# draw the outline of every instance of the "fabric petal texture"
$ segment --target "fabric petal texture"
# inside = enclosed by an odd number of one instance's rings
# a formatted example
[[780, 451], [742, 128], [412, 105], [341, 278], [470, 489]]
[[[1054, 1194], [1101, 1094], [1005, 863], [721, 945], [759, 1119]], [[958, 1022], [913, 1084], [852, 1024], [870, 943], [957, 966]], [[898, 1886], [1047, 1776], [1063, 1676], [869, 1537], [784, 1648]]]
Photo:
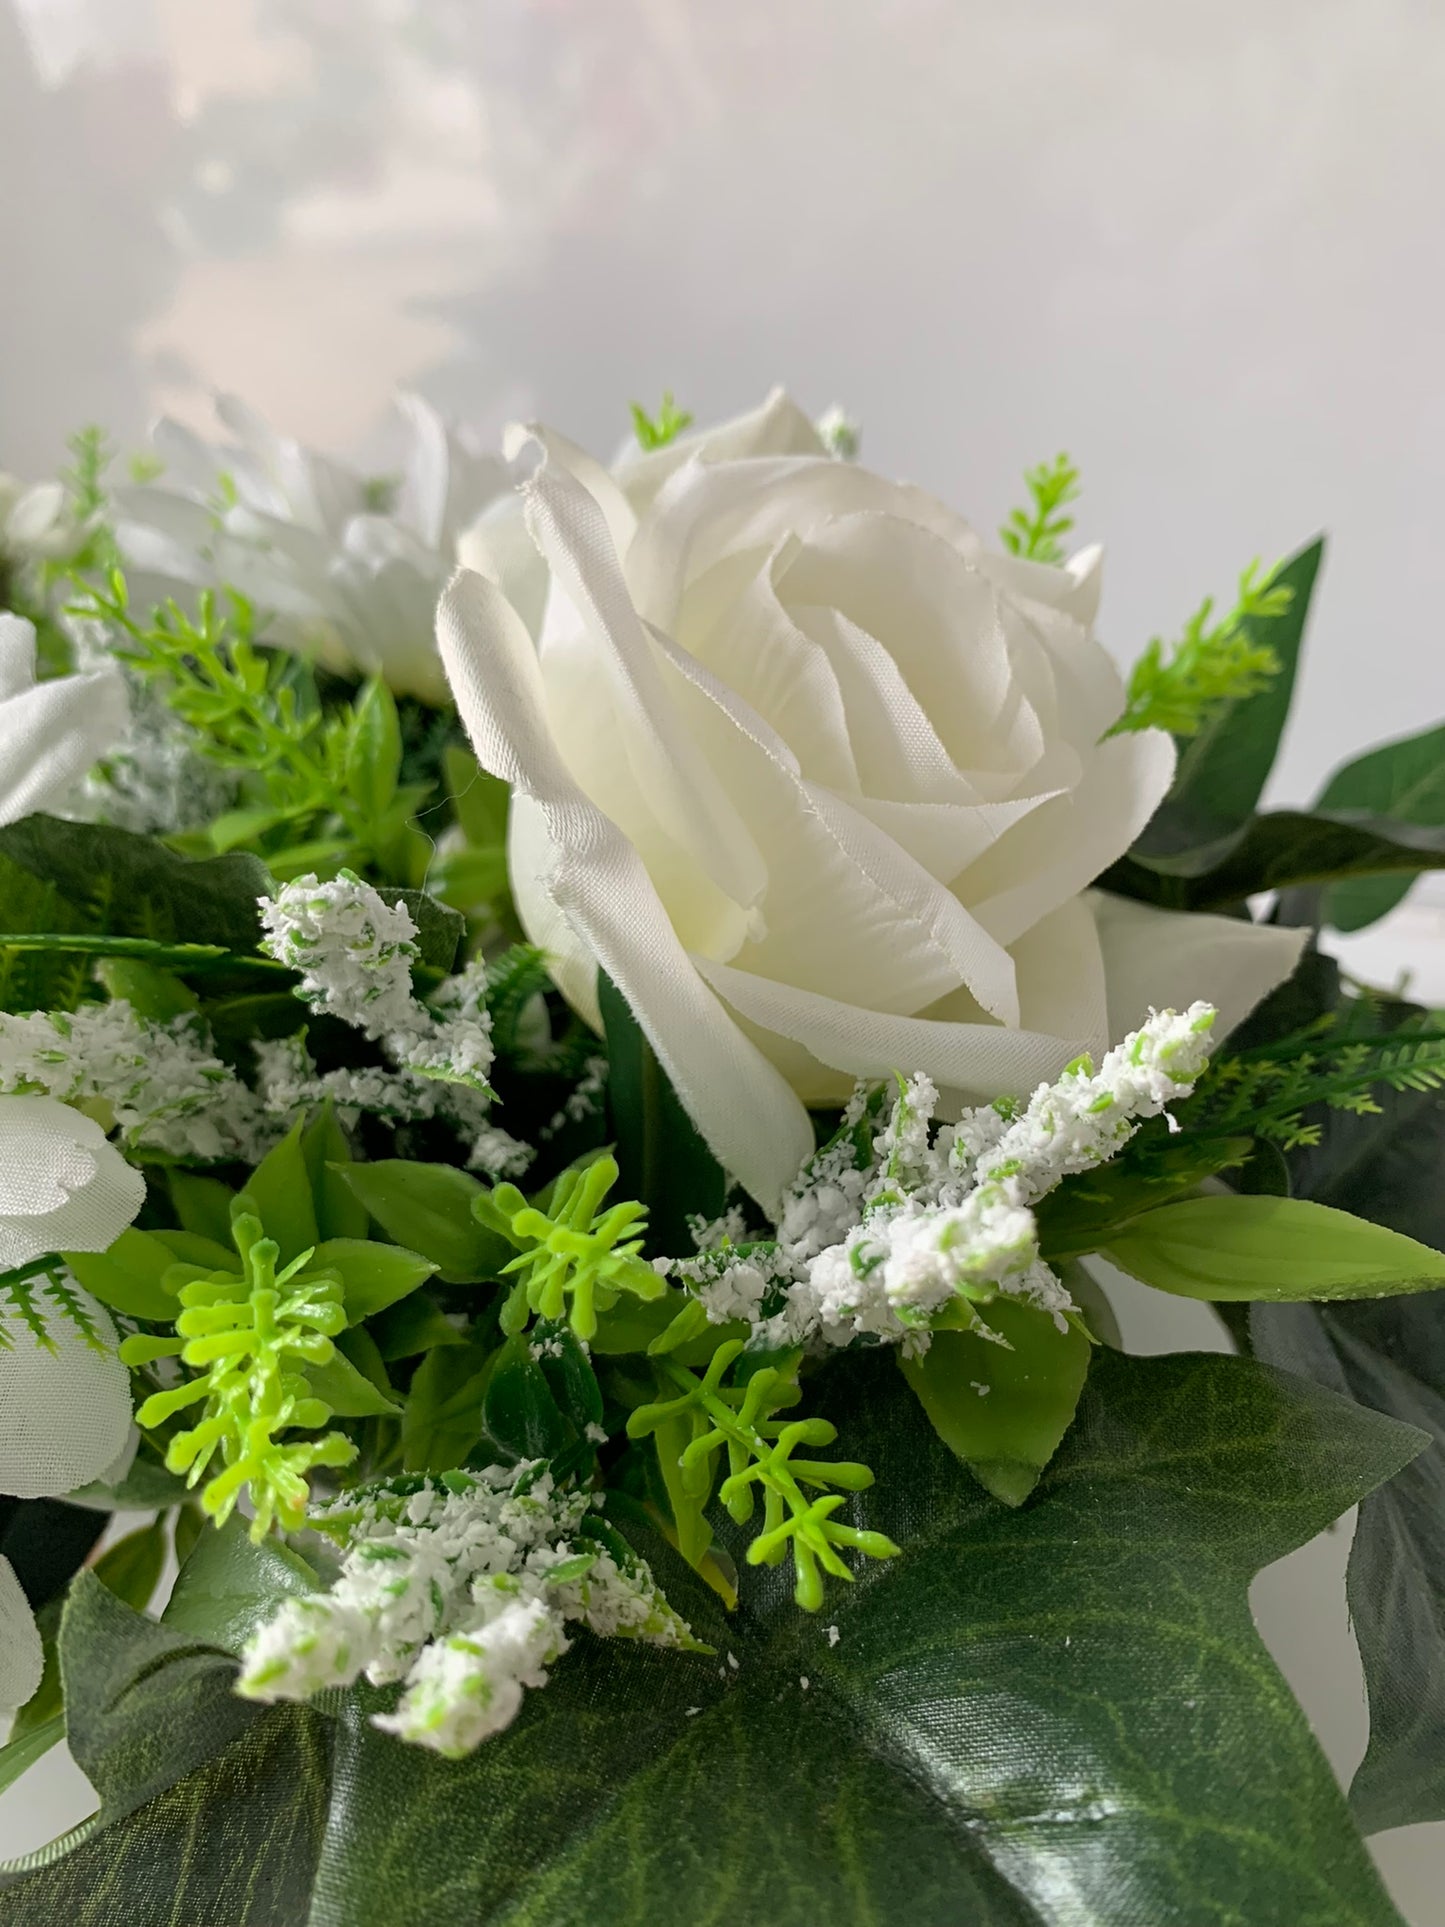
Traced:
[[124, 735], [130, 717], [125, 681], [117, 668], [36, 682], [33, 625], [7, 612], [0, 615], [0, 826], [58, 803], [91, 766]]
[[97, 1122], [48, 1095], [0, 1096], [0, 1271], [17, 1269], [62, 1250], [105, 1251], [136, 1216], [145, 1198], [145, 1178], [109, 1143]]
[[7, 1343], [0, 1351], [0, 1493], [26, 1499], [62, 1495], [101, 1477], [126, 1447], [132, 1416], [128, 1372], [116, 1353], [116, 1333], [104, 1308], [63, 1272], [59, 1283], [43, 1274], [30, 1278], [23, 1308], [17, 1309], [14, 1288], [0, 1299]]

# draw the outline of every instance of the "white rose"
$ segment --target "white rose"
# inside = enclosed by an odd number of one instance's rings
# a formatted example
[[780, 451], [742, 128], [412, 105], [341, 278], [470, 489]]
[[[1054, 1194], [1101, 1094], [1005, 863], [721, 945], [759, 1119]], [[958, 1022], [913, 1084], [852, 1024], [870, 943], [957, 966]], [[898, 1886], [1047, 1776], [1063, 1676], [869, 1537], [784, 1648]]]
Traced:
[[484, 572], [459, 574], [438, 611], [441, 654], [481, 762], [516, 787], [509, 860], [520, 916], [572, 1004], [595, 1023], [599, 962], [623, 991], [688, 1109], [724, 1166], [770, 1208], [813, 1146], [805, 1104], [839, 1101], [855, 1078], [925, 1070], [953, 1103], [1027, 1092], [1084, 1048], [1099, 1051], [1159, 1005], [1217, 1004], [1225, 1031], [1294, 966], [1302, 935], [1228, 919], [1171, 915], [1087, 890], [1142, 830], [1172, 779], [1174, 747], [1159, 731], [1100, 739], [1124, 707], [1120, 674], [1090, 633], [1099, 589], [1097, 551], [1061, 570], [988, 553], [968, 524], [923, 492], [828, 458], [812, 426], [783, 395], [753, 415], [608, 472], [546, 430], [513, 429], [507, 450], [541, 457], [521, 491], [533, 553], [519, 570], [515, 527], [484, 525], [463, 553]]
[[10, 613], [0, 613], [0, 826], [56, 803], [125, 732], [130, 714], [123, 676], [112, 668], [36, 682], [36, 639], [33, 624]]

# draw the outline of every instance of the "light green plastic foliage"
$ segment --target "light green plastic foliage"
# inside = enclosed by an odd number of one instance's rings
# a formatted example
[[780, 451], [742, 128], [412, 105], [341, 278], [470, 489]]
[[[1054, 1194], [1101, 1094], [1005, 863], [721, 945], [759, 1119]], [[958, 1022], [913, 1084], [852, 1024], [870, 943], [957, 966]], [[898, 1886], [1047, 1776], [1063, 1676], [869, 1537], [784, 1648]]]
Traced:
[[512, 1249], [478, 1223], [472, 1214], [474, 1202], [486, 1193], [480, 1181], [453, 1166], [391, 1159], [332, 1167], [361, 1206], [380, 1225], [387, 1238], [420, 1253], [434, 1263], [441, 1278], [449, 1283], [472, 1283], [494, 1275]]
[[660, 1463], [677, 1511], [681, 1548], [695, 1566], [710, 1542], [702, 1537], [701, 1511], [713, 1488], [719, 1455], [725, 1451], [729, 1470], [717, 1493], [735, 1523], [746, 1524], [754, 1512], [754, 1486], [763, 1491], [764, 1521], [748, 1548], [748, 1563], [777, 1565], [791, 1549], [796, 1574], [795, 1601], [806, 1611], [817, 1611], [824, 1599], [823, 1572], [850, 1582], [853, 1576], [839, 1549], [853, 1550], [878, 1559], [894, 1556], [899, 1548], [883, 1534], [847, 1526], [832, 1517], [846, 1502], [845, 1493], [865, 1490], [873, 1484], [872, 1470], [857, 1462], [801, 1460], [792, 1456], [799, 1446], [828, 1446], [838, 1437], [835, 1425], [821, 1418], [780, 1422], [773, 1414], [798, 1402], [795, 1352], [789, 1372], [764, 1364], [730, 1387], [722, 1380], [746, 1350], [742, 1340], [720, 1345], [701, 1378], [666, 1358], [657, 1365], [660, 1389], [675, 1394], [635, 1409], [626, 1426], [630, 1438], [656, 1437]]
[[287, 1136], [267, 1154], [251, 1175], [231, 1211], [253, 1214], [265, 1226], [267, 1236], [276, 1242], [282, 1264], [288, 1264], [302, 1252], [311, 1250], [320, 1242], [321, 1234], [317, 1219], [310, 1174], [302, 1147], [303, 1121], [299, 1119]]
[[166, 1465], [197, 1485], [219, 1453], [222, 1467], [205, 1484], [201, 1503], [219, 1523], [229, 1517], [242, 1490], [249, 1487], [254, 1510], [253, 1537], [261, 1539], [275, 1519], [290, 1530], [301, 1525], [309, 1492], [304, 1474], [317, 1465], [341, 1466], [355, 1457], [356, 1446], [336, 1431], [305, 1442], [283, 1443], [277, 1435], [292, 1430], [316, 1431], [332, 1416], [333, 1408], [314, 1393], [305, 1368], [329, 1366], [338, 1355], [332, 1339], [347, 1324], [339, 1275], [305, 1270], [312, 1253], [303, 1251], [278, 1273], [278, 1248], [255, 1217], [243, 1212], [236, 1219], [235, 1239], [244, 1267], [239, 1277], [216, 1272], [181, 1287], [175, 1340], [134, 1336], [121, 1345], [121, 1359], [130, 1366], [177, 1354], [198, 1376], [149, 1397], [136, 1415], [142, 1428], [156, 1427], [187, 1407], [203, 1402], [200, 1422], [170, 1439]]
[[101, 1303], [127, 1316], [155, 1322], [172, 1322], [178, 1308], [176, 1298], [162, 1286], [162, 1278], [175, 1262], [175, 1252], [152, 1235], [129, 1227], [104, 1253], [68, 1252], [60, 1254], [80, 1284]]
[[1270, 1196], [1219, 1196], [1184, 1201], [1142, 1215], [1111, 1235], [1102, 1255], [1142, 1282], [1173, 1294], [1219, 1302], [1319, 1300], [1380, 1297], [1437, 1288], [1445, 1283], [1445, 1254], [1348, 1213], [1302, 1199]]
[[601, 1204], [619, 1175], [616, 1161], [608, 1154], [579, 1169], [565, 1171], [557, 1181], [546, 1211], [530, 1203], [514, 1185], [502, 1184], [475, 1199], [472, 1209], [477, 1219], [520, 1249], [502, 1271], [518, 1278], [501, 1314], [502, 1329], [510, 1335], [523, 1330], [532, 1314], [555, 1321], [567, 1317], [577, 1337], [587, 1342], [596, 1334], [598, 1311], [608, 1308], [623, 1289], [644, 1300], [660, 1296], [667, 1288], [665, 1282], [640, 1256], [646, 1219], [645, 1208], [634, 1201], [621, 1202], [600, 1213]]
[[992, 1494], [1013, 1507], [1022, 1503], [1034, 1488], [1072, 1421], [1088, 1370], [1092, 1345], [1072, 1320], [1060, 1331], [1050, 1313], [1001, 1294], [988, 1307], [988, 1322], [1007, 1344], [993, 1343], [977, 1331], [939, 1331], [922, 1358], [899, 1357], [900, 1367], [940, 1437]]

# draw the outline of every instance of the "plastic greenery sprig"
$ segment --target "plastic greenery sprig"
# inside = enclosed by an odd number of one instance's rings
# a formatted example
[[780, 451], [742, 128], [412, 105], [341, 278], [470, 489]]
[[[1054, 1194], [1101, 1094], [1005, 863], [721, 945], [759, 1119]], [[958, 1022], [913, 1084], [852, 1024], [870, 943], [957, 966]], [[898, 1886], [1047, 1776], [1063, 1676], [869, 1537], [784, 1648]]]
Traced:
[[690, 412], [677, 408], [671, 390], [664, 393], [657, 416], [652, 418], [638, 402], [631, 403], [631, 415], [636, 439], [643, 452], [653, 452], [669, 445], [691, 424], [694, 418]]
[[1227, 1137], [1235, 1133], [1269, 1139], [1286, 1151], [1320, 1143], [1321, 1124], [1304, 1120], [1303, 1111], [1316, 1104], [1363, 1117], [1381, 1112], [1373, 1094], [1376, 1089], [1424, 1093], [1445, 1088], [1445, 1030], [1424, 1020], [1375, 1036], [1350, 1035], [1348, 1016], [1343, 1025], [1332, 1015], [1294, 1036], [1218, 1061], [1176, 1118], [1183, 1133], [1190, 1136]]
[[1181, 736], [1195, 735], [1220, 705], [1259, 694], [1279, 672], [1280, 663], [1272, 648], [1253, 639], [1250, 623], [1283, 615], [1294, 595], [1289, 585], [1276, 583], [1273, 568], [1261, 577], [1257, 560], [1242, 571], [1235, 606], [1215, 620], [1213, 598], [1206, 598], [1186, 625], [1182, 639], [1169, 650], [1159, 638], [1152, 639], [1131, 670], [1125, 710], [1105, 737], [1154, 727]]
[[1025, 471], [1024, 480], [1031, 499], [1030, 508], [1014, 508], [999, 533], [1004, 546], [1011, 554], [1055, 566], [1064, 560], [1062, 540], [1074, 527], [1074, 519], [1062, 511], [1079, 496], [1080, 472], [1066, 453], [1061, 453], [1052, 460]]
[[427, 799], [428, 786], [397, 787], [403, 745], [394, 701], [379, 679], [372, 679], [351, 703], [323, 713], [306, 669], [292, 653], [258, 646], [258, 616], [247, 599], [234, 590], [200, 593], [194, 615], [170, 601], [144, 619], [131, 607], [125, 575], [114, 568], [103, 585], [87, 581], [86, 596], [70, 613], [105, 624], [114, 638], [114, 651], [194, 731], [196, 751], [215, 767], [261, 785], [265, 803], [230, 812], [211, 827], [226, 849], [285, 838], [284, 847], [264, 850], [272, 872], [283, 879], [309, 869], [331, 872], [343, 861], [363, 870], [406, 871], [416, 833], [405, 830], [408, 817]]
[[639, 1256], [646, 1224], [646, 1208], [631, 1200], [600, 1210], [620, 1171], [613, 1157], [604, 1155], [582, 1169], [566, 1170], [558, 1179], [548, 1208], [531, 1203], [515, 1185], [503, 1182], [472, 1205], [478, 1219], [520, 1249], [503, 1273], [518, 1278], [501, 1312], [502, 1330], [511, 1335], [524, 1329], [532, 1315], [555, 1321], [567, 1317], [576, 1336], [586, 1343], [596, 1334], [598, 1313], [610, 1307], [623, 1289], [642, 1299], [657, 1298], [667, 1290], [666, 1282]]
[[312, 1391], [303, 1367], [327, 1365], [336, 1353], [333, 1338], [346, 1324], [341, 1278], [333, 1271], [306, 1272], [310, 1249], [277, 1272], [278, 1247], [253, 1215], [240, 1214], [233, 1235], [244, 1265], [240, 1277], [214, 1272], [181, 1287], [175, 1340], [136, 1335], [123, 1343], [120, 1357], [132, 1366], [175, 1355], [201, 1375], [150, 1396], [136, 1415], [141, 1428], [157, 1427], [182, 1410], [204, 1400], [201, 1421], [170, 1439], [165, 1463], [196, 1486], [219, 1452], [223, 1467], [206, 1483], [201, 1502], [219, 1525], [229, 1517], [242, 1490], [249, 1486], [254, 1513], [251, 1536], [259, 1542], [275, 1520], [288, 1530], [301, 1527], [310, 1494], [305, 1474], [316, 1466], [340, 1467], [355, 1457], [356, 1446], [337, 1431], [306, 1442], [281, 1443], [276, 1435], [290, 1429], [319, 1430], [332, 1416], [332, 1408]]
[[791, 1548], [796, 1575], [795, 1598], [804, 1611], [817, 1611], [824, 1599], [823, 1572], [850, 1582], [853, 1576], [838, 1548], [850, 1549], [878, 1559], [895, 1556], [900, 1549], [883, 1534], [849, 1527], [831, 1516], [846, 1502], [844, 1495], [871, 1487], [874, 1474], [862, 1463], [794, 1458], [799, 1446], [827, 1446], [837, 1438], [836, 1427], [822, 1418], [782, 1421], [773, 1415], [798, 1401], [796, 1379], [773, 1365], [760, 1366], [738, 1387], [721, 1382], [745, 1348], [743, 1340], [721, 1344], [701, 1377], [668, 1359], [657, 1362], [660, 1389], [670, 1387], [677, 1395], [637, 1408], [627, 1421], [628, 1436], [640, 1440], [681, 1419], [693, 1434], [679, 1458], [684, 1490], [701, 1504], [712, 1491], [718, 1454], [726, 1450], [729, 1471], [718, 1494], [736, 1524], [747, 1524], [754, 1512], [754, 1487], [763, 1492], [764, 1522], [748, 1548], [749, 1564], [777, 1565]]

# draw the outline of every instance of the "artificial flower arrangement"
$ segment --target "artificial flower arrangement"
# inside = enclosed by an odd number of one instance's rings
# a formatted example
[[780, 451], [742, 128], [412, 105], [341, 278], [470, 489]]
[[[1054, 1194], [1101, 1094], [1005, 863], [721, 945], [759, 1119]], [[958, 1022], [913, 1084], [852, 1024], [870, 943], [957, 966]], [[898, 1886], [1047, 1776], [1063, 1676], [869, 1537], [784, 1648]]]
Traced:
[[[143, 470], [117, 485], [93, 435], [62, 482], [4, 494], [0, 645], [0, 1698], [15, 1709], [0, 1786], [65, 1737], [100, 1802], [91, 1820], [0, 1874], [0, 1922], [352, 1927], [459, 1922], [1362, 1923], [1395, 1921], [1360, 1834], [1445, 1813], [1443, 1566], [1445, 1029], [1403, 996], [1348, 980], [1314, 938], [1376, 919], [1445, 854], [1444, 730], [1385, 745], [1335, 773], [1310, 811], [1258, 809], [1290, 700], [1322, 545], [1243, 582], [1121, 675], [1095, 637], [1099, 551], [1064, 556], [1078, 476], [1064, 458], [1034, 470], [997, 553], [940, 501], [861, 467], [853, 427], [780, 396], [705, 434], [668, 400], [610, 469], [540, 426], [484, 452], [411, 399], [403, 472], [375, 480], [301, 449], [231, 402], [218, 446], [168, 424]], [[1362, 1500], [1348, 1589], [1371, 1698], [1371, 1747], [1346, 1801], [1249, 1619], [1250, 1577]], [[1101, 1265], [1218, 1308], [1235, 1350], [1136, 1358], [1123, 1350]]]

